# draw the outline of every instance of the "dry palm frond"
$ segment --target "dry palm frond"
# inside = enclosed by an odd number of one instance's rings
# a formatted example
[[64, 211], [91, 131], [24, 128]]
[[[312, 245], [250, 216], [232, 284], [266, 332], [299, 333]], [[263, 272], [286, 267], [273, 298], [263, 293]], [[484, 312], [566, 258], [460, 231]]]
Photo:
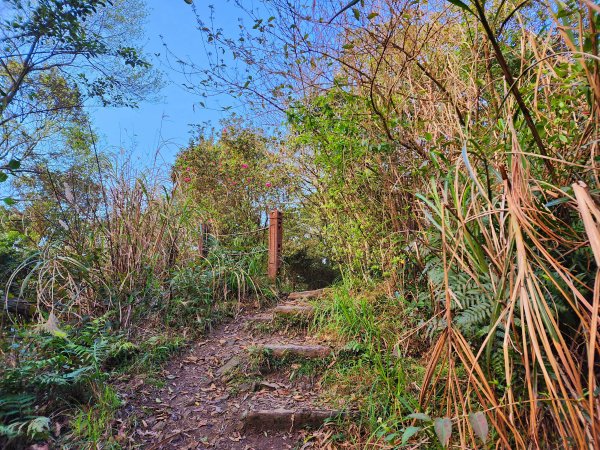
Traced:
[[[576, 202], [570, 202], [556, 213], [542, 205], [536, 195], [542, 188], [528, 172], [525, 159], [515, 139], [510, 179], [501, 180], [494, 188], [497, 197], [488, 199], [472, 172], [465, 177], [458, 163], [453, 186], [429, 203], [429, 212], [441, 230], [446, 299], [439, 304], [446, 314], [445, 328], [432, 352], [421, 399], [423, 406], [435, 401], [434, 392], [443, 371], [446, 379], [445, 395], [437, 398], [445, 405], [446, 412], [460, 423], [470, 409], [477, 408], [472, 402], [476, 399], [496, 430], [498, 443], [505, 447], [526, 448], [529, 441], [542, 448], [558, 441], [578, 449], [600, 445], [597, 431], [600, 427], [597, 370], [599, 346], [598, 332], [598, 281], [596, 268], [588, 279], [567, 266], [568, 256], [574, 251], [589, 248], [588, 257], [597, 259], [600, 254], [600, 210], [587, 190], [580, 183], [573, 186]], [[461, 299], [453, 295], [456, 286], [449, 282], [449, 273], [463, 272], [481, 287], [480, 295], [493, 305], [487, 323], [488, 330], [483, 342], [468, 341], [456, 327], [453, 312]], [[489, 366], [492, 353], [502, 352], [504, 376], [503, 388], [493, 387]], [[580, 212], [586, 234], [580, 236], [574, 231]], [[462, 446], [470, 436], [465, 423], [459, 427]], [[466, 378], [456, 375], [455, 360], [459, 361], [467, 372]], [[572, 317], [576, 324], [564, 322], [564, 317]], [[497, 342], [499, 330], [504, 330], [501, 343]], [[528, 430], [524, 437], [518, 430]], [[563, 217], [570, 218], [570, 227]], [[483, 286], [483, 280], [491, 281]]]

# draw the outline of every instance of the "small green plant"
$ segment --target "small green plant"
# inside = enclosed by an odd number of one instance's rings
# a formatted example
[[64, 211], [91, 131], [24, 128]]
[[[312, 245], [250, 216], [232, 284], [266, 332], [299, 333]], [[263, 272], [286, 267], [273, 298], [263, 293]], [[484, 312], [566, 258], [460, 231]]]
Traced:
[[323, 379], [324, 395], [331, 401], [344, 400], [344, 404], [351, 404], [359, 408], [359, 421], [369, 436], [368, 443], [395, 438], [401, 434], [402, 418], [416, 409], [418, 405], [416, 394], [410, 386], [410, 380], [418, 379], [425, 369], [414, 358], [399, 355], [395, 343], [399, 340], [398, 329], [393, 324], [391, 316], [404, 317], [404, 306], [400, 298], [394, 297], [389, 298], [379, 295], [373, 297], [367, 292], [353, 289], [353, 283], [349, 280], [332, 288], [331, 294], [316, 304], [316, 316], [312, 330], [342, 342], [335, 363], [327, 368]]
[[106, 318], [96, 319], [79, 328], [59, 324], [52, 314], [44, 326], [27, 326], [12, 329], [12, 343], [5, 358], [11, 358], [19, 363], [0, 368], [0, 442], [14, 442], [40, 439], [48, 436], [54, 415], [74, 405], [93, 405], [98, 398], [104, 407], [110, 403], [110, 392], [104, 383], [112, 371], [129, 362], [136, 347], [111, 330], [110, 321]]
[[271, 368], [272, 358], [272, 353], [269, 349], [255, 346], [248, 347], [248, 364], [250, 369], [254, 372], [259, 372], [264, 367]]
[[25, 393], [13, 394], [0, 393], [0, 443], [4, 439], [8, 445], [17, 444], [23, 438], [33, 440], [43, 439], [48, 437], [50, 428], [50, 420], [48, 417], [36, 415], [35, 406], [36, 397], [34, 395]]
[[96, 448], [101, 445], [105, 448], [113, 448], [117, 445], [113, 438], [111, 429], [115, 413], [121, 405], [121, 401], [112, 387], [105, 385], [99, 388], [99, 392], [95, 396], [95, 400], [93, 404], [80, 406], [70, 421], [71, 434], [69, 437], [69, 444], [74, 445], [78, 448], [87, 448], [91, 449]]
[[144, 373], [155, 373], [159, 370], [161, 365], [168, 360], [185, 346], [186, 341], [182, 336], [172, 335], [157, 334], [150, 337], [137, 345], [137, 355], [131, 362], [123, 367], [129, 373], [135, 372]]

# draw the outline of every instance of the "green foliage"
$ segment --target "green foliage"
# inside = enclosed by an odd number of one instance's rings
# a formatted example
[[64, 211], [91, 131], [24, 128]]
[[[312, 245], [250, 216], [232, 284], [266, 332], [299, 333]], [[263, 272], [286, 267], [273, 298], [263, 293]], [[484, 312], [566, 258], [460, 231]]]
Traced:
[[69, 448], [77, 448], [77, 446], [82, 446], [88, 448], [94, 448], [101, 445], [105, 448], [121, 448], [112, 435], [111, 428], [113, 424], [114, 415], [122, 403], [113, 389], [109, 386], [99, 387], [100, 391], [94, 404], [80, 406], [70, 423], [71, 430], [68, 442], [64, 447]]
[[[2, 3], [3, 12], [0, 25], [0, 183], [23, 173], [41, 174], [47, 171], [44, 155], [53, 163], [52, 153], [70, 143], [60, 134], [72, 127], [88, 126], [89, 121], [83, 105], [94, 101], [105, 106], [136, 106], [138, 102], [151, 96], [160, 86], [160, 76], [151, 67], [139, 46], [141, 25], [145, 17], [144, 0], [49, 0], [31, 1], [7, 0]], [[17, 203], [12, 196], [2, 199], [8, 207]]]
[[63, 390], [76, 397], [80, 386], [89, 383], [102, 381], [105, 376], [102, 371], [108, 361], [118, 357], [123, 351], [122, 343], [118, 336], [105, 335], [112, 325], [105, 319], [97, 319], [78, 329], [71, 331], [67, 328], [66, 334], [45, 332], [39, 327], [29, 327], [18, 331], [11, 346], [11, 351], [19, 361], [19, 365], [15, 367], [6, 367], [3, 371], [2, 384], [3, 388], [13, 391], [23, 390], [32, 391], [42, 396], [45, 401], [62, 397]]
[[172, 355], [186, 345], [189, 337], [202, 333], [230, 310], [232, 305], [251, 297], [271, 296], [273, 292], [265, 289], [266, 248], [261, 240], [244, 236], [228, 238], [225, 244], [212, 235], [207, 241], [207, 257], [199, 257], [197, 245], [202, 211], [187, 194], [177, 188], [166, 190], [157, 174], [139, 173], [128, 166], [113, 167], [104, 156], [93, 151], [94, 135], [73, 127], [66, 135], [71, 153], [60, 154], [63, 162], [39, 177], [23, 177], [18, 186], [29, 204], [21, 210], [12, 210], [9, 216], [20, 219], [8, 221], [3, 250], [12, 274], [5, 280], [19, 298], [35, 304], [37, 317], [47, 317], [41, 327], [21, 322], [17, 316], [2, 317], [13, 324], [0, 338], [2, 366], [0, 376], [0, 391], [11, 399], [20, 394], [26, 395], [23, 408], [15, 414], [15, 405], [7, 403], [7, 413], [2, 416], [2, 445], [19, 446], [42, 435], [44, 419], [54, 426], [64, 420], [64, 415], [72, 416], [69, 432], [61, 435], [61, 444], [75, 448], [102, 445], [119, 446], [111, 430], [118, 401], [108, 383], [123, 372], [155, 374]]
[[38, 326], [29, 326], [21, 328], [14, 328], [10, 331], [12, 344], [4, 350], [3, 360], [4, 364], [0, 374], [0, 442], [14, 443], [24, 439], [39, 439], [48, 437], [53, 414], [72, 404], [84, 405], [94, 401], [95, 393], [107, 379], [110, 372], [130, 358], [132, 346], [119, 335], [111, 333], [111, 324], [105, 317], [90, 322], [79, 328], [63, 327], [68, 331], [61, 333], [51, 333]]
[[[452, 309], [454, 313], [454, 321], [460, 331], [469, 338], [473, 339], [486, 336], [491, 326], [494, 300], [488, 295], [491, 291], [491, 284], [483, 278], [480, 282], [475, 281], [465, 273], [449, 270], [448, 275], [448, 284], [452, 292]], [[445, 292], [446, 287], [443, 268], [440, 260], [435, 256], [430, 256], [425, 266], [424, 274], [431, 285], [432, 292], [423, 291], [420, 295], [423, 301], [432, 296], [439, 307], [445, 303]], [[443, 319], [433, 322], [429, 332], [433, 335], [445, 326]]]
[[254, 295], [261, 297], [270, 295], [269, 291], [262, 289], [266, 285], [265, 270], [267, 259], [266, 247], [262, 244], [249, 247], [246, 240], [238, 238], [226, 246], [216, 242], [205, 261], [205, 270], [204, 279], [207, 284], [211, 286], [212, 296], [215, 301], [224, 300], [233, 297], [239, 301]]
[[[367, 447], [440, 446], [523, 448], [527, 446], [589, 448], [598, 446], [598, 280], [599, 243], [597, 153], [600, 94], [597, 32], [600, 16], [594, 5], [569, 1], [552, 9], [546, 4], [449, 0], [440, 4], [346, 1], [341, 12], [335, 2], [314, 2], [311, 12], [300, 2], [269, 2], [269, 19], [254, 16], [238, 41], [209, 26], [200, 27], [213, 49], [246, 62], [246, 71], [226, 67], [219, 58], [203, 85], [230, 81], [228, 92], [244, 91], [287, 112], [289, 138], [284, 142], [231, 118], [218, 134], [201, 131], [179, 155], [172, 171], [173, 190], [142, 175], [115, 171], [109, 181], [101, 179], [109, 167], [91, 151], [94, 136], [76, 125], [86, 117], [83, 113], [47, 116], [39, 136], [57, 135], [52, 121], [66, 123], [61, 138], [76, 159], [39, 177], [22, 180], [21, 188], [34, 202], [21, 210], [24, 226], [1, 230], [0, 253], [7, 271], [21, 262], [22, 297], [35, 300], [42, 315], [51, 311], [61, 319], [60, 326], [48, 319], [49, 334], [16, 328], [9, 333], [16, 347], [7, 349], [1, 385], [7, 394], [0, 404], [1, 431], [9, 438], [44, 436], [60, 400], [79, 404], [74, 435], [97, 446], [109, 432], [111, 415], [118, 404], [114, 392], [97, 387], [122, 367], [152, 372], [185, 342], [177, 333], [183, 328], [206, 329], [228, 303], [272, 295], [264, 283], [266, 220], [270, 208], [285, 208], [287, 266], [290, 284], [306, 283], [334, 268], [345, 278], [319, 306], [314, 327], [342, 348], [327, 370], [325, 384], [334, 394], [358, 405]], [[127, 43], [112, 45], [88, 25], [105, 2], [51, 0], [35, 3], [9, 2], [15, 11], [29, 11], [5, 22], [6, 63], [0, 73], [0, 113], [10, 112], [13, 125], [25, 101], [62, 110], [72, 108], [88, 96], [123, 105], [132, 99], [114, 77], [76, 77], [52, 64], [39, 74], [27, 65], [20, 52], [36, 38], [61, 52], [76, 46], [80, 60], [111, 59], [136, 72], [147, 68], [138, 50]], [[8, 162], [0, 167], [0, 183], [21, 169], [20, 156], [6, 151]], [[198, 255], [199, 224], [211, 226], [207, 255]], [[21, 136], [14, 148], [27, 148], [26, 130], [16, 124], [2, 136]], [[120, 318], [107, 330], [85, 331], [103, 317]], [[120, 336], [144, 320], [144, 336]], [[303, 363], [298, 370], [308, 373], [315, 368]]]
[[[0, 284], [1, 282], [4, 286], [12, 274], [26, 257], [30, 251], [27, 247], [27, 236], [21, 232], [10, 228], [3, 224], [3, 229], [0, 233]], [[4, 210], [1, 214], [7, 219], [10, 217]]]
[[238, 119], [231, 119], [222, 122], [223, 129], [219, 135], [206, 135], [202, 132], [178, 155], [174, 170], [173, 177], [181, 184], [181, 188], [205, 211], [205, 219], [213, 224], [215, 234], [228, 234], [252, 231], [266, 224], [267, 214], [273, 208], [280, 207], [281, 202], [289, 199], [294, 190], [294, 182], [281, 164], [277, 140], [246, 126]]
[[[59, 67], [76, 65], [78, 61], [94, 61], [98, 64], [106, 63], [107, 57], [114, 64], [123, 64], [132, 68], [148, 69], [149, 64], [136, 48], [116, 42], [110, 33], [120, 26], [127, 25], [116, 21], [114, 15], [104, 13], [103, 24], [99, 16], [110, 8], [124, 8], [120, 1], [100, 0], [46, 0], [35, 3], [10, 0], [6, 2], [7, 14], [3, 21], [3, 32], [0, 38], [3, 45], [2, 59], [16, 63], [9, 72], [3, 74], [2, 79], [0, 102], [0, 112], [4, 112], [11, 103], [19, 101], [19, 96], [27, 92], [29, 80], [24, 80], [34, 69], [47, 71]], [[136, 84], [130, 84], [124, 79], [119, 82], [106, 64], [103, 70], [97, 70], [99, 77], [89, 81], [88, 76], [94, 70], [83, 71], [74, 76], [65, 71], [65, 74], [87, 88], [89, 95], [100, 98], [103, 104], [127, 105], [134, 102]], [[144, 83], [143, 71], [137, 71], [138, 83]], [[28, 54], [24, 57], [21, 53], [22, 48], [28, 48]], [[125, 86], [134, 89], [129, 92], [124, 91]], [[3, 65], [5, 70], [11, 66]], [[69, 107], [78, 107], [77, 103]]]
[[364, 290], [353, 288], [347, 280], [344, 284], [336, 285], [331, 295], [318, 304], [314, 328], [325, 336], [334, 335], [344, 343], [335, 364], [329, 367], [324, 379], [324, 386], [335, 396], [331, 400], [335, 402], [341, 398], [358, 406], [361, 414], [361, 422], [374, 433], [373, 438], [388, 436], [401, 422], [403, 417], [416, 409], [418, 404], [416, 398], [409, 387], [410, 381], [424, 370], [413, 358], [407, 355], [401, 355], [396, 343], [397, 326], [406, 319], [406, 309], [400, 298], [387, 298], [381, 293], [369, 293], [368, 288]]
[[59, 436], [66, 448], [78, 448], [99, 445], [117, 445], [112, 434], [113, 417], [122, 403], [114, 390], [108, 383], [113, 375], [138, 372], [153, 373], [186, 343], [183, 338], [156, 334], [135, 344], [116, 331], [110, 317], [103, 317], [89, 322], [82, 326], [61, 325], [63, 332], [48, 332], [49, 327], [29, 326], [11, 329], [11, 345], [4, 348], [2, 358], [4, 365], [0, 374], [0, 443], [18, 447], [28, 441], [50, 437], [49, 430], [56, 423], [63, 423], [66, 412], [71, 416], [68, 433]]
[[[399, 202], [390, 194], [391, 182], [398, 170], [411, 170], [410, 166], [398, 168], [391, 152], [393, 148], [387, 139], [374, 130], [372, 124], [361, 119], [369, 110], [369, 100], [350, 91], [343, 84], [342, 80], [337, 80], [336, 84], [325, 94], [310, 99], [308, 104], [296, 103], [288, 112], [288, 119], [292, 127], [292, 141], [302, 157], [301, 162], [309, 173], [315, 173], [316, 177], [311, 182], [313, 189], [308, 197], [307, 204], [312, 206], [303, 212], [314, 217], [313, 221], [319, 227], [327, 252], [340, 266], [343, 271], [368, 277], [389, 277], [395, 274], [396, 268], [391, 256], [400, 253], [399, 247], [402, 243], [397, 234], [399, 224], [410, 219], [413, 212], [408, 209], [399, 209]], [[378, 252], [373, 249], [381, 249], [385, 256]]]
[[35, 396], [30, 394], [23, 393], [17, 394], [6, 394], [2, 393], [0, 397], [0, 443], [4, 437], [9, 442], [23, 436], [34, 440], [47, 437], [49, 433], [50, 426], [50, 421], [48, 417], [40, 416], [35, 415]]
[[215, 304], [210, 284], [211, 280], [207, 280], [207, 274], [209, 270], [200, 260], [196, 262], [177, 270], [174, 274], [170, 282], [172, 287], [172, 297], [169, 303], [166, 318], [168, 324], [172, 325], [177, 324], [192, 323], [200, 329], [204, 329], [211, 320], [211, 311]]

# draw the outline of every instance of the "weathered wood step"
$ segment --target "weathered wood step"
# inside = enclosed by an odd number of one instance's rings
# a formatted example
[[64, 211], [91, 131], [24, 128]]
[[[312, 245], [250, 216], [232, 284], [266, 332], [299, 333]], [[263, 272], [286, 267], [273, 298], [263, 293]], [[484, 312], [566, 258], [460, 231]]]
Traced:
[[324, 291], [324, 289], [318, 289], [316, 290], [297, 292], [290, 293], [287, 298], [289, 299], [287, 300], [298, 300], [302, 299], [302, 300], [319, 298], [323, 295]]
[[278, 408], [267, 410], [250, 410], [244, 413], [242, 417], [242, 425], [244, 430], [262, 431], [281, 430], [296, 430], [304, 428], [317, 428], [321, 426], [328, 420], [332, 420], [343, 416], [343, 412], [334, 410], [316, 409], [292, 409]]
[[294, 357], [311, 359], [312, 358], [321, 358], [329, 356], [332, 352], [330, 347], [319, 345], [307, 345], [285, 344], [265, 344], [257, 346], [258, 351], [264, 351], [277, 358], [287, 357]]
[[310, 318], [314, 313], [314, 306], [307, 304], [284, 304], [276, 306], [273, 310], [274, 316], [285, 317], [296, 316]]

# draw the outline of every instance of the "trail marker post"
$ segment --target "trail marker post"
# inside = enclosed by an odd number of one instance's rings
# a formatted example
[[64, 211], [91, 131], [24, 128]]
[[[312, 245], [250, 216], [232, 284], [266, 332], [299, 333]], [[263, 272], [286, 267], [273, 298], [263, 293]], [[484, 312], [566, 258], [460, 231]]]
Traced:
[[269, 247], [268, 272], [268, 276], [272, 281], [276, 280], [279, 268], [281, 267], [282, 261], [281, 257], [282, 245], [282, 235], [283, 229], [282, 225], [283, 217], [282, 213], [276, 209], [271, 212], [269, 218]]
[[205, 258], [208, 254], [208, 239], [210, 231], [210, 224], [206, 223], [202, 223], [200, 226], [200, 234], [198, 244], [198, 249], [200, 256]]

